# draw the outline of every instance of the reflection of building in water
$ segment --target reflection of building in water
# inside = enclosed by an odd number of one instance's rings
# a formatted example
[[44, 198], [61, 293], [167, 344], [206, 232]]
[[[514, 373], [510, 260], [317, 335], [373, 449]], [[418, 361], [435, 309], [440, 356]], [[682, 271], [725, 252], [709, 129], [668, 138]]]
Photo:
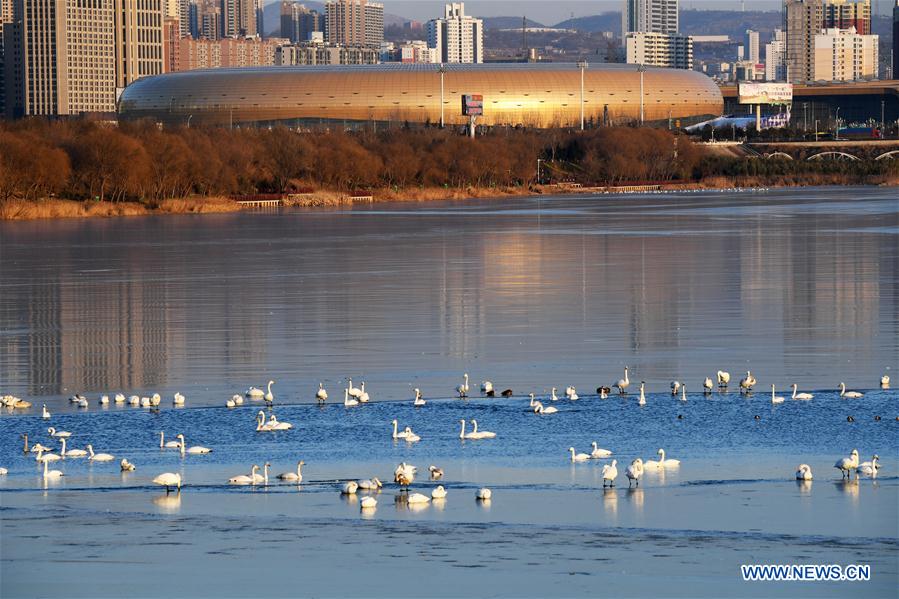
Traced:
[[472, 357], [481, 350], [480, 343], [484, 341], [486, 324], [484, 294], [484, 278], [482, 268], [474, 267], [485, 263], [484, 249], [485, 245], [483, 241], [459, 244], [456, 237], [444, 237], [442, 245], [442, 260], [439, 284], [436, 290], [436, 304], [438, 309], [434, 315], [439, 319], [436, 328], [447, 345], [443, 350], [447, 355], [467, 359]]

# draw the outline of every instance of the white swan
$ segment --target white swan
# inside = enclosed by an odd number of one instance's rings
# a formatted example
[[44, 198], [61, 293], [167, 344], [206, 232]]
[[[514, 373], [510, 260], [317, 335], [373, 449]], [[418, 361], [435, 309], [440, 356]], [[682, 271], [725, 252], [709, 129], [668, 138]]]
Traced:
[[707, 377], [706, 377], [703, 383], [703, 388], [705, 393], [711, 393], [711, 392], [713, 388], [713, 382], [711, 378]]
[[411, 428], [398, 433], [398, 421], [395, 419], [391, 421], [393, 426], [393, 430], [392, 439], [405, 439], [411, 431]]
[[120, 462], [120, 468], [122, 472], [129, 472], [135, 470], [135, 465], [127, 460], [128, 459], [123, 458]]
[[728, 386], [731, 376], [728, 372], [719, 370], [716, 374], [719, 388], [725, 388]]
[[349, 378], [348, 381], [348, 387], [347, 387], [349, 395], [353, 397], [353, 398], [357, 398], [361, 395], [362, 391], [358, 388], [353, 386], [352, 378]]
[[69, 457], [74, 458], [84, 457], [88, 455], [88, 451], [81, 449], [76, 449], [66, 450], [66, 437], [61, 439], [62, 444], [62, 448], [61, 455], [65, 458]]
[[556, 394], [556, 389], [554, 386], [551, 390], [550, 400], [554, 402], [558, 401], [558, 398]]
[[360, 393], [358, 399], [360, 403], [367, 403], [370, 399], [369, 394], [365, 390], [365, 381], [363, 381], [360, 388]]
[[318, 391], [316, 393], [316, 399], [319, 404], [323, 404], [327, 401], [328, 397], [327, 391], [324, 389], [322, 381], [320, 382]]
[[184, 405], [186, 399], [184, 395], [177, 391], [174, 395], [173, 400], [173, 404], [176, 405]]
[[182, 482], [181, 474], [167, 472], [159, 475], [152, 480], [152, 482], [158, 485], [166, 487], [166, 493], [168, 494], [172, 487], [176, 487], [180, 493]]
[[481, 386], [481, 392], [486, 395], [490, 395], [494, 394], [494, 386], [492, 382], [488, 380], [483, 382]]
[[877, 454], [873, 454], [871, 462], [864, 462], [858, 465], [855, 473], [874, 478], [877, 476], [877, 470], [881, 467], [878, 463], [879, 457]]
[[186, 454], [207, 454], [213, 451], [209, 448], [201, 446], [193, 446], [187, 449], [183, 433], [176, 436], [180, 442], [180, 452], [183, 457]]
[[807, 393], [797, 393], [798, 385], [794, 383], [792, 386], [792, 400], [810, 400], [814, 398], [813, 394]]
[[423, 494], [419, 493], [414, 493], [409, 495], [407, 499], [407, 504], [424, 504], [430, 502], [431, 498]]
[[684, 402], [688, 401], [687, 400], [686, 391], [686, 384], [682, 384], [680, 388], [681, 390], [681, 395], [680, 400]]
[[628, 368], [629, 367], [625, 366], [624, 371], [624, 378], [617, 381], [615, 385], [618, 388], [619, 394], [625, 394], [628, 387], [629, 387], [630, 383], [628, 376]]
[[844, 478], [851, 478], [851, 473], [859, 466], [859, 455], [857, 449], [853, 449], [850, 454], [850, 458], [840, 458], [834, 465], [834, 467], [840, 470]]
[[579, 399], [579, 397], [576, 392], [576, 388], [573, 386], [568, 386], [566, 389], [566, 395], [568, 399], [573, 401]]
[[411, 443], [420, 441], [421, 437], [412, 431], [411, 427], [407, 426], [404, 431], [406, 436], [404, 437], [405, 441]]
[[237, 404], [235, 402], [233, 398], [226, 400], [226, 408], [232, 408], [236, 407]]
[[679, 467], [681, 461], [672, 459], [665, 459], [665, 450], [660, 448], [657, 452], [659, 459], [658, 461], [654, 460], [648, 460], [643, 463], [644, 468], [674, 468]]
[[243, 405], [244, 399], [242, 398], [244, 397], [239, 394], [235, 394], [231, 397], [236, 406], [237, 405]]
[[42, 418], [45, 419], [50, 419], [51, 417], [50, 411], [48, 409], [46, 405], [47, 404], [43, 404], [42, 413]]
[[784, 397], [775, 395], [775, 386], [773, 383], [771, 386], [771, 400], [772, 404], [776, 404], [783, 403], [784, 401]]
[[102, 395], [99, 400], [99, 403], [104, 406], [109, 404], [109, 399], [108, 395]]
[[114, 403], [117, 404], [121, 404], [125, 403], [126, 399], [125, 395], [121, 393], [117, 393], [114, 398]]
[[545, 415], [557, 413], [558, 409], [553, 406], [548, 407], [544, 407], [540, 401], [534, 402], [533, 411], [537, 414]]
[[370, 496], [365, 496], [360, 502], [360, 509], [364, 510], [368, 510], [375, 509], [377, 505], [377, 501], [374, 497]]
[[142, 407], [147, 408], [152, 407], [152, 402], [150, 397], [140, 397], [140, 407]]
[[301, 468], [306, 463], [302, 460], [297, 463], [297, 467], [296, 472], [285, 472], [278, 475], [277, 478], [288, 481], [297, 482], [301, 482], [303, 477], [302, 476]]
[[638, 405], [642, 406], [646, 405], [645, 393], [644, 392], [645, 383], [641, 381], [640, 388], [640, 392], [639, 396]]
[[51, 427], [46, 430], [52, 437], [63, 438], [69, 438], [73, 433], [66, 431], [58, 431], [53, 427]]
[[348, 481], [342, 486], [341, 490], [341, 494], [348, 495], [353, 495], [357, 493], [359, 486], [356, 481]]
[[274, 430], [271, 423], [266, 421], [264, 411], [260, 410], [257, 414], [256, 419], [256, 432], [270, 432]]
[[289, 430], [293, 428], [293, 426], [291, 423], [279, 421], [274, 413], [269, 415], [269, 419], [266, 426], [268, 426], [270, 431], [278, 431]]
[[59, 470], [49, 470], [48, 462], [44, 461], [43, 477], [44, 479], [53, 478], [58, 478], [64, 476], [63, 472]]
[[371, 491], [378, 491], [382, 488], [383, 484], [376, 476], [370, 479], [366, 479], [358, 481], [358, 488], [362, 490]]
[[136, 395], [131, 395], [133, 396], [130, 396], [128, 401], [129, 405], [136, 407], [140, 405], [141, 398], [140, 397]]
[[473, 419], [471, 421], [473, 428], [472, 434], [477, 435], [473, 438], [481, 439], [496, 438], [496, 432], [484, 431], [478, 431], [478, 425], [477, 420]]
[[476, 500], [487, 501], [491, 500], [492, 496], [492, 491], [488, 488], [480, 488], [476, 493]]
[[419, 388], [414, 389], [415, 394], [415, 398], [413, 402], [413, 407], [420, 407], [425, 405], [426, 403], [421, 393]]
[[459, 438], [462, 439], [476, 439], [480, 438], [476, 436], [475, 433], [466, 433], [465, 430], [466, 423], [465, 419], [460, 419], [461, 427]]
[[160, 448], [164, 449], [166, 448], [175, 449], [179, 449], [181, 445], [179, 441], [172, 441], [164, 442], [164, 431], [160, 431], [159, 436], [160, 434]]
[[839, 387], [840, 385], [840, 397], [851, 398], [861, 398], [864, 394], [859, 392], [853, 391], [846, 391], [846, 386], [844, 382], [840, 382]]
[[752, 391], [752, 389], [757, 383], [756, 379], [752, 376], [750, 371], [747, 371], [746, 376], [740, 380], [739, 384], [741, 391], [747, 392]]
[[250, 475], [238, 475], [233, 477], [228, 480], [229, 484], [248, 485], [255, 484], [256, 473], [260, 467], [257, 465], [253, 465], [251, 471]]
[[354, 407], [359, 405], [359, 400], [350, 397], [350, 393], [348, 388], [345, 388], [345, 392], [344, 407]]
[[36, 461], [41, 462], [51, 462], [60, 460], [62, 456], [52, 453], [46, 453], [43, 449], [39, 449], [35, 458]]
[[262, 399], [266, 393], [262, 390], [254, 386], [249, 388], [245, 393], [246, 397], [253, 399]]
[[589, 456], [594, 459], [606, 458], [611, 456], [613, 452], [609, 450], [605, 449], [599, 448], [597, 442], [593, 440], [592, 445], [593, 450]]
[[883, 375], [880, 380], [880, 384], [882, 389], [888, 389], [890, 386], [890, 377], [887, 375]]
[[271, 388], [274, 383], [273, 380], [269, 380], [267, 384], [267, 393], [263, 396], [264, 400], [268, 403], [273, 403], [274, 397]]
[[625, 473], [629, 483], [629, 488], [633, 482], [636, 482], [636, 486], [639, 486], [639, 479], [644, 475], [644, 468], [641, 458], [636, 458], [626, 469]]
[[671, 394], [672, 396], [676, 396], [680, 390], [681, 384], [679, 381], [675, 380], [676, 381], [672, 381], [670, 386], [671, 390]]
[[4, 467], [0, 467], [0, 476], [4, 476], [8, 474], [8, 469]]
[[413, 465], [403, 462], [398, 465], [394, 473], [394, 481], [402, 486], [409, 486], [414, 480], [415, 474], [417, 473], [417, 469]]
[[442, 485], [439, 485], [431, 491], [431, 499], [445, 499], [447, 495], [447, 491], [445, 489]]
[[575, 453], [574, 447], [570, 447], [569, 451], [571, 455], [571, 462], [583, 462], [591, 459], [591, 455], [584, 453]]
[[813, 478], [812, 472], [810, 466], [806, 464], [800, 464], [797, 469], [796, 474], [796, 480], [812, 480]]
[[434, 465], [430, 465], [428, 469], [429, 471], [430, 477], [432, 480], [436, 480], [442, 478], [444, 474], [444, 470]]
[[94, 451], [91, 444], [88, 444], [87, 447], [91, 461], [112, 461], [115, 457], [113, 455], [106, 453], [94, 453]]
[[602, 472], [603, 484], [604, 488], [608, 482], [608, 486], [614, 486], [614, 480], [618, 477], [617, 464], [617, 460], [612, 460], [611, 464], [607, 464], [603, 466]]
[[253, 475], [254, 483], [252, 484], [262, 484], [267, 485], [269, 480], [269, 469], [271, 466], [271, 464], [267, 462], [263, 465], [263, 476], [256, 473]]
[[463, 376], [464, 378], [464, 382], [458, 386], [457, 385], [456, 391], [459, 397], [460, 398], [464, 398], [468, 396], [469, 388], [469, 376], [466, 372]]

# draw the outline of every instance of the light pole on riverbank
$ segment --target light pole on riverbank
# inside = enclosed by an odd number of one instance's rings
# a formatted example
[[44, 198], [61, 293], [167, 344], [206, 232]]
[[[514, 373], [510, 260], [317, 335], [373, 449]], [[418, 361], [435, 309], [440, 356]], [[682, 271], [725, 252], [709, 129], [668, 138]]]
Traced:
[[588, 66], [587, 60], [581, 60], [577, 62], [577, 66], [580, 70], [580, 129], [582, 132], [585, 128], [585, 108], [584, 106], [585, 100], [584, 81], [585, 71]]
[[444, 119], [444, 78], [446, 71], [446, 67], [444, 63], [441, 63], [438, 68], [440, 75], [440, 128], [443, 129], [445, 124]]
[[640, 124], [643, 125], [645, 120], [644, 105], [644, 74], [646, 70], [645, 65], [641, 63], [639, 64], [637, 69], [640, 74]]

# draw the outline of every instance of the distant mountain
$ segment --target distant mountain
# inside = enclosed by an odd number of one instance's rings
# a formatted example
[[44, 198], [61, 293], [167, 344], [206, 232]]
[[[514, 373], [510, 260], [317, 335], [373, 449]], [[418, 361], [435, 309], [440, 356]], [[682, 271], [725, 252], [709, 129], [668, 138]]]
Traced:
[[583, 32], [591, 32], [611, 31], [619, 33], [621, 29], [621, 12], [608, 12], [602, 14], [569, 19], [556, 24], [554, 28], [579, 30]]
[[728, 35], [732, 40], [740, 41], [748, 28], [760, 32], [760, 43], [766, 43], [772, 37], [774, 29], [783, 27], [783, 14], [779, 11], [745, 11], [697, 10], [685, 10], [680, 12], [680, 29], [683, 33], [691, 35]]
[[[485, 29], [511, 29], [516, 28], [520, 29], [522, 26], [522, 18], [513, 16], [501, 16], [497, 17], [483, 17], [484, 25]], [[541, 23], [528, 19], [527, 20], [527, 27], [532, 28], [544, 28], [548, 26]]]

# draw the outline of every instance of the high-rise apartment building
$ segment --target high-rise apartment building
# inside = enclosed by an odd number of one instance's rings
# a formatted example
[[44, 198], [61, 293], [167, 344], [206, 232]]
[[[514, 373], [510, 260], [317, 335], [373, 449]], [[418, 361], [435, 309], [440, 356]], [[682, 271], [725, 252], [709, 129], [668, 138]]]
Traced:
[[678, 7], [678, 0], [625, 0], [622, 15], [622, 40], [625, 40], [628, 33], [635, 32], [660, 33], [673, 35], [678, 33], [679, 26]]
[[384, 39], [384, 9], [382, 4], [365, 0], [327, 0], [325, 7], [325, 40], [330, 44], [352, 46], [365, 46], [379, 49]]
[[4, 29], [9, 27], [9, 36], [13, 35], [12, 28], [13, 4], [12, 0], [0, 0], [0, 116], [5, 114], [6, 87], [5, 80], [5, 70]]
[[650, 32], [633, 32], [626, 35], [626, 57], [627, 63], [671, 68], [688, 69], [693, 69], [693, 42], [692, 37], [678, 34], [673, 35]]
[[878, 72], [878, 35], [863, 35], [856, 33], [855, 28], [848, 29], [828, 28], [815, 36], [813, 81], [850, 81], [862, 79], [875, 78]]
[[750, 29], [745, 31], [745, 41], [744, 45], [745, 51], [745, 60], [755, 63], [760, 63], [760, 57], [759, 32]]
[[222, 36], [221, 29], [222, 22], [221, 15], [221, 4], [216, 0], [191, 0], [189, 7], [190, 35], [195, 39], [219, 40]]
[[293, 43], [298, 43], [308, 41], [312, 32], [323, 32], [321, 15], [317, 11], [306, 8], [303, 4], [290, 0], [283, 0], [280, 6], [280, 34], [282, 38], [288, 39]]
[[257, 13], [255, 0], [221, 0], [221, 22], [220, 33], [221, 37], [240, 38], [257, 36]]
[[896, 4], [893, 8], [892, 17], [892, 46], [891, 77], [894, 79], [899, 78], [899, 0], [896, 0]]
[[163, 30], [163, 22], [165, 7], [162, 0], [115, 0], [115, 46], [116, 88], [123, 88], [141, 77], [164, 73]]
[[784, 20], [786, 36], [786, 59], [787, 79], [791, 82], [800, 83], [814, 80], [814, 53], [815, 37], [825, 29], [832, 28], [846, 29], [854, 26], [858, 35], [866, 35], [870, 33], [870, 0], [784, 0]]
[[464, 3], [450, 3], [445, 5], [444, 18], [430, 20], [427, 25], [428, 46], [436, 50], [438, 55], [438, 60], [443, 63], [483, 63], [483, 21], [464, 14]]
[[775, 29], [773, 38], [769, 43], [765, 45], [765, 79], [768, 81], [784, 81], [786, 77], [785, 44], [785, 36], [782, 29]]

